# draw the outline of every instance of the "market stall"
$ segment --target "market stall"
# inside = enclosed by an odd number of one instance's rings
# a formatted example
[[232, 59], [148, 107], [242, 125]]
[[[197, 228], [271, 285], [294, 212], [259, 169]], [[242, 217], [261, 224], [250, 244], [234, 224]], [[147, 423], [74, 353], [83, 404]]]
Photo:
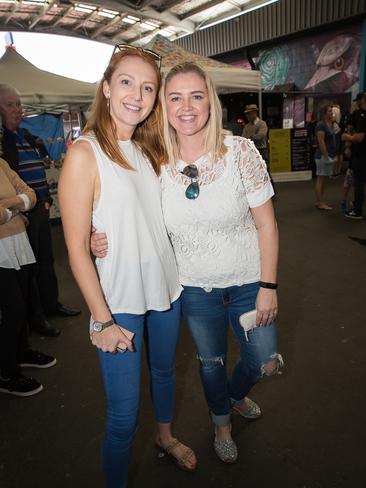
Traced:
[[12, 48], [8, 48], [0, 60], [0, 82], [9, 84], [14, 87], [20, 92], [22, 103], [26, 113], [39, 114], [37, 117], [25, 118], [21, 125], [26, 128], [32, 133], [42, 138], [52, 159], [46, 162], [46, 172], [51, 194], [54, 201], [50, 212], [51, 219], [59, 218], [59, 212], [57, 196], [57, 186], [62, 157], [65, 150], [65, 140], [63, 126], [63, 114], [81, 113], [87, 110], [93, 100], [96, 84], [83, 82], [61, 76], [39, 69], [23, 57]]
[[244, 69], [216, 61], [210, 58], [204, 57], [189, 51], [170, 41], [161, 35], [157, 35], [152, 40], [147, 47], [162, 56], [162, 69], [163, 73], [167, 72], [175, 65], [180, 62], [188, 61], [197, 63], [208, 71], [214, 82], [219, 94], [235, 92], [250, 91], [260, 92], [261, 88], [261, 78], [260, 71]]
[[21, 95], [23, 106], [28, 110], [40, 113], [51, 113], [74, 112], [85, 111], [88, 107], [93, 99], [96, 87], [96, 83], [89, 83], [80, 81], [54, 74], [38, 68], [24, 58], [12, 48], [7, 48], [0, 60], [0, 82], [9, 84], [17, 89]]

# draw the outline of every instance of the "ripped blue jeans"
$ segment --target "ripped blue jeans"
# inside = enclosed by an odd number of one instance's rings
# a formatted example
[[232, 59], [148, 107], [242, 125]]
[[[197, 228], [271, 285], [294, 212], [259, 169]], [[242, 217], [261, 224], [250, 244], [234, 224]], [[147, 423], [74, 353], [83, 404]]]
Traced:
[[[282, 358], [277, 352], [277, 332], [275, 322], [265, 327], [258, 327], [249, 332], [246, 339], [245, 333], [239, 323], [240, 315], [256, 308], [255, 303], [260, 283], [253, 283], [220, 289], [215, 288], [208, 292], [201, 288], [185, 286], [182, 296], [182, 309], [185, 322], [192, 335], [200, 364], [200, 373], [205, 395], [213, 422], [217, 425], [228, 425], [230, 421], [230, 413], [232, 405], [240, 403], [256, 383], [266, 374], [265, 365], [277, 359], [278, 366], [282, 365]], [[240, 355], [234, 368], [230, 379], [228, 379], [226, 364], [227, 354], [228, 330], [230, 324], [240, 347]]]

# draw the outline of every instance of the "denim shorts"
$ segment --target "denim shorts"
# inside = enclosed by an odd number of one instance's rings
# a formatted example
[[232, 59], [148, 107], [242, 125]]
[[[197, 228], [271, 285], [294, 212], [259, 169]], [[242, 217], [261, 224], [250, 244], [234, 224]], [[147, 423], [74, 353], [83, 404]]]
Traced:
[[316, 165], [316, 175], [319, 176], [331, 176], [333, 173], [333, 167], [335, 159], [334, 158], [326, 159], [323, 157], [319, 158], [315, 158]]

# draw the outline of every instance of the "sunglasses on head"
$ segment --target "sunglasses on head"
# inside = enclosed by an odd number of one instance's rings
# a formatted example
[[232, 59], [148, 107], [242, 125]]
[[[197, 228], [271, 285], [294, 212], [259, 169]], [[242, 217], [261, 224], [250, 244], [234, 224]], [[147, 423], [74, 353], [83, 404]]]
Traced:
[[153, 59], [157, 64], [159, 69], [161, 68], [161, 63], [162, 57], [157, 53], [149, 49], [146, 49], [141, 47], [125, 44], [116, 44], [113, 51], [112, 56], [117, 52], [122, 51], [131, 51], [132, 55], [134, 51], [136, 51], [141, 52], [147, 55]]
[[181, 172], [183, 174], [192, 180], [191, 181], [191, 182], [186, 189], [185, 194], [185, 196], [189, 199], [195, 199], [199, 196], [200, 190], [200, 188], [198, 182], [198, 170], [196, 165], [190, 164], [185, 167]]

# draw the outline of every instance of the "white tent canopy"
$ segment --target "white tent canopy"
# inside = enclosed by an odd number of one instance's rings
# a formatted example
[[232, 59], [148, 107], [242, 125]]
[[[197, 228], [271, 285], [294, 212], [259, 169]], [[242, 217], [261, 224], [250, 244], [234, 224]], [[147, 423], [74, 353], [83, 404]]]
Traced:
[[[47, 72], [36, 67], [13, 49], [8, 48], [0, 61], [0, 83], [7, 83], [17, 88], [21, 95], [23, 105], [29, 110], [45, 112], [85, 111], [92, 102], [96, 88], [96, 84], [79, 81]], [[192, 53], [163, 37], [159, 35], [153, 39], [148, 47], [162, 56], [162, 70], [165, 74], [171, 67], [180, 62], [191, 61], [198, 63], [210, 73], [219, 93], [226, 93], [246, 91], [261, 91], [261, 79], [259, 71], [243, 69]]]
[[84, 109], [90, 104], [93, 99], [96, 87], [96, 84], [79, 81], [47, 72], [36, 67], [13, 49], [8, 48], [3, 56], [0, 60], [0, 83], [6, 83], [14, 87], [20, 92], [22, 101], [25, 107], [32, 108], [36, 110], [56, 112], [69, 111], [79, 111]]
[[157, 53], [162, 57], [162, 71], [166, 74], [175, 64], [188, 61], [197, 63], [205, 69], [211, 76], [219, 93], [226, 93], [248, 91], [255, 91], [257, 92], [261, 90], [261, 78], [260, 71], [244, 69], [216, 61], [212, 59], [191, 52], [172, 42], [160, 35], [156, 35], [152, 40], [147, 47]]

